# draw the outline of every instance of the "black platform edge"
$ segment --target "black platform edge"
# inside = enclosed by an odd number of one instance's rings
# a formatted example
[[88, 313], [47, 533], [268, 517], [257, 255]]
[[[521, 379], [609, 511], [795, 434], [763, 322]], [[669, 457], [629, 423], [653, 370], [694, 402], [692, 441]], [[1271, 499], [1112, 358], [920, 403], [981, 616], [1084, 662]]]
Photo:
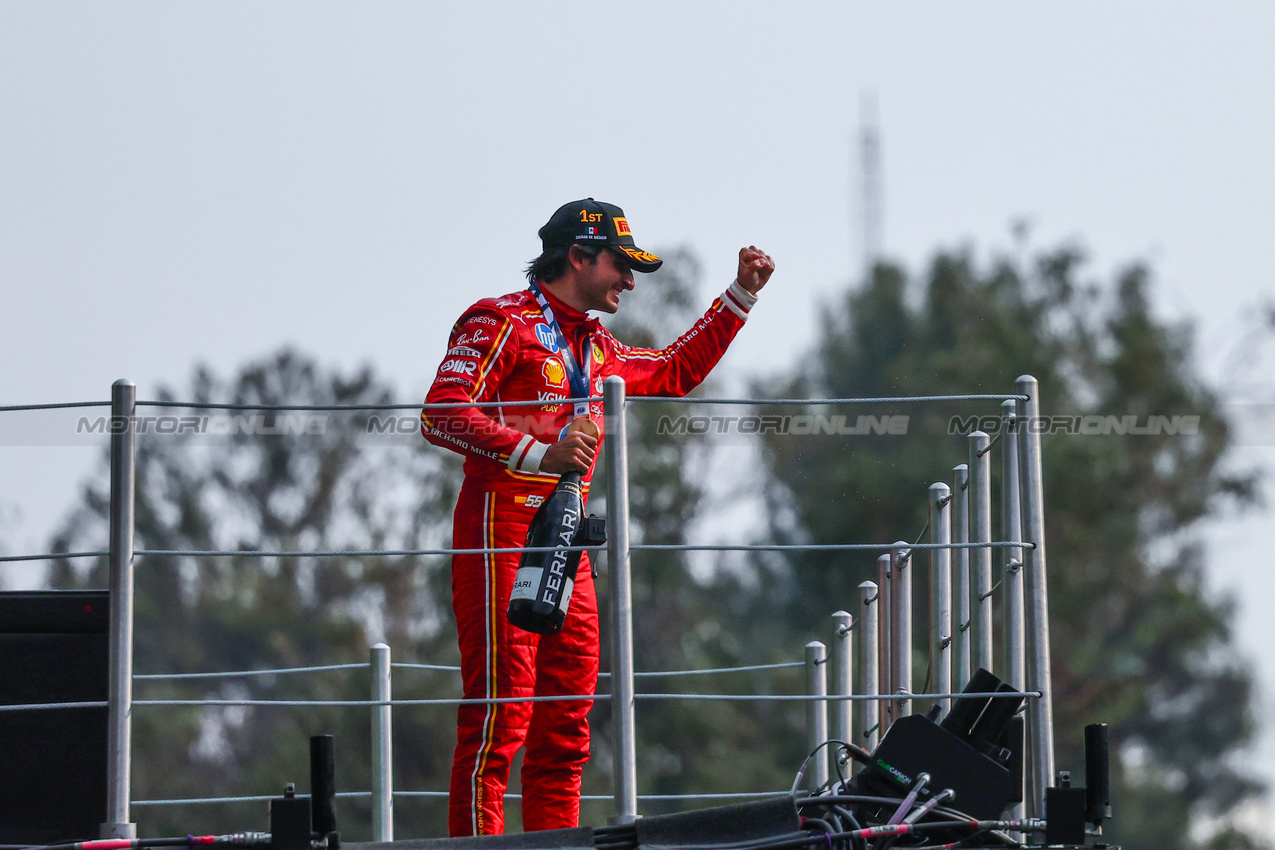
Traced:
[[392, 842], [342, 842], [342, 847], [363, 850], [523, 850], [552, 850], [559, 847], [563, 850], [590, 850], [594, 847], [593, 830], [587, 826], [573, 829], [548, 830], [536, 832], [469, 837], [397, 840]]
[[[665, 846], [731, 844], [793, 833], [800, 830], [800, 821], [793, 796], [638, 819], [630, 828], [634, 830], [639, 846], [661, 847]], [[556, 850], [593, 850], [596, 846], [595, 829], [582, 828], [474, 837], [396, 840], [392, 842], [343, 842], [342, 846], [356, 850]], [[619, 827], [605, 827], [598, 831], [618, 837]]]
[[777, 798], [639, 819], [635, 824], [639, 846], [711, 845], [742, 842], [796, 832], [800, 829], [800, 820], [793, 797]]

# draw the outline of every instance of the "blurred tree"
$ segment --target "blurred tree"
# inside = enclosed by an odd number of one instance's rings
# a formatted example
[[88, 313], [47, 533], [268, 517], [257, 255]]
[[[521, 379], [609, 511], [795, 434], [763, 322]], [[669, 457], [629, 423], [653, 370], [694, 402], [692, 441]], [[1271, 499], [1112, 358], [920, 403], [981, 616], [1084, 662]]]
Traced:
[[[138, 407], [138, 417], [200, 417], [210, 434], [157, 434], [155, 424], [138, 436], [136, 543], [138, 549], [204, 551], [322, 551], [431, 548], [446, 545], [458, 464], [418, 438], [414, 411], [315, 412], [193, 409]], [[368, 661], [370, 643], [388, 641], [395, 661], [456, 662], [445, 559], [408, 556], [153, 556], [137, 559], [135, 672], [142, 674], [259, 670]], [[370, 788], [368, 709], [339, 707], [247, 707], [139, 707], [134, 714], [134, 800], [278, 794], [287, 780], [308, 788], [308, 737], [328, 733], [336, 735], [339, 790]], [[351, 375], [326, 372], [305, 356], [285, 349], [224, 380], [199, 367], [187, 391], [159, 390], [159, 400], [234, 405], [385, 405], [392, 394], [368, 368]], [[343, 670], [317, 673], [137, 682], [135, 698], [367, 700], [370, 682], [365, 671]], [[397, 779], [400, 789], [445, 788], [454, 738], [454, 711], [422, 708], [396, 711]], [[264, 803], [133, 810], [144, 832], [152, 835], [265, 827]], [[98, 547], [106, 535], [108, 492], [90, 486], [54, 542], [54, 552]], [[410, 670], [400, 675], [395, 697], [458, 694], [455, 678]], [[443, 834], [443, 807], [403, 805], [397, 815], [403, 834]], [[365, 798], [339, 802], [338, 816], [347, 837], [367, 836], [370, 809]], [[104, 558], [85, 574], [58, 562], [51, 573], [54, 586], [106, 586]]]
[[[1226, 471], [1229, 425], [1214, 393], [1193, 369], [1190, 326], [1163, 324], [1150, 311], [1148, 270], [1138, 265], [1124, 270], [1109, 288], [1081, 282], [1081, 252], [1066, 248], [1039, 256], [1030, 269], [1006, 259], [980, 270], [967, 253], [940, 253], [923, 280], [911, 281], [901, 268], [879, 264], [868, 282], [826, 311], [820, 336], [794, 375], [758, 389], [773, 396], [854, 397], [1013, 392], [1015, 376], [1029, 372], [1040, 379], [1043, 415], [1094, 414], [1105, 416], [1199, 416], [1197, 433], [1142, 435], [1048, 435], [1043, 441], [1056, 723], [1060, 768], [1080, 768], [1082, 725], [1099, 721], [1111, 724], [1116, 814], [1108, 838], [1131, 849], [1196, 847], [1195, 818], [1229, 811], [1259, 789], [1234, 758], [1253, 737], [1252, 680], [1229, 640], [1230, 605], [1205, 591], [1197, 525], [1227, 505], [1253, 499], [1254, 476]], [[953, 430], [954, 414], [1000, 414], [994, 403], [850, 408], [850, 422], [857, 413], [909, 415], [908, 436], [765, 436], [772, 532], [780, 541], [882, 542], [915, 537], [926, 527], [925, 489], [967, 458], [967, 440]], [[874, 555], [813, 553], [759, 561], [755, 617], [772, 616], [779, 631], [807, 634], [810, 612], [828, 607], [828, 599], [851, 600], [858, 582], [875, 576]]]

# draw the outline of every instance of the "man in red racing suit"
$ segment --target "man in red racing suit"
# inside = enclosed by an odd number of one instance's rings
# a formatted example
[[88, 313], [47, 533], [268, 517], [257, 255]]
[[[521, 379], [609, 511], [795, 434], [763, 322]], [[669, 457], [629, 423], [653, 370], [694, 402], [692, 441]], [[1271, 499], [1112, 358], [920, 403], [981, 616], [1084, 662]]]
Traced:
[[[461, 550], [521, 547], [535, 511], [565, 471], [583, 471], [586, 497], [599, 440], [587, 432], [563, 433], [570, 420], [584, 414], [602, 427], [601, 403], [574, 403], [569, 399], [600, 394], [604, 377], [621, 375], [629, 395], [685, 395], [702, 381], [724, 353], [774, 269], [771, 259], [753, 246], [740, 251], [738, 278], [690, 329], [665, 350], [634, 348], [618, 342], [587, 311], [616, 312], [621, 294], [634, 286], [632, 271], [654, 272], [661, 259], [636, 247], [621, 209], [589, 199], [562, 206], [540, 232], [545, 252], [528, 268], [531, 289], [477, 302], [457, 320], [422, 414], [422, 433], [430, 442], [465, 454], [464, 479], [454, 516], [453, 546]], [[449, 831], [454, 836], [503, 832], [503, 798], [514, 753], [526, 743], [522, 772], [523, 824], [527, 831], [578, 825], [581, 771], [589, 756], [588, 712], [593, 702], [587, 698], [555, 702], [464, 704], [458, 709], [458, 737], [450, 785]], [[528, 696], [590, 696], [595, 692], [599, 654], [597, 603], [587, 554], [582, 558], [565, 623], [560, 633], [542, 636], [509, 625], [506, 616], [519, 553], [455, 554], [452, 563], [453, 604], [459, 632], [464, 698], [476, 700]]]

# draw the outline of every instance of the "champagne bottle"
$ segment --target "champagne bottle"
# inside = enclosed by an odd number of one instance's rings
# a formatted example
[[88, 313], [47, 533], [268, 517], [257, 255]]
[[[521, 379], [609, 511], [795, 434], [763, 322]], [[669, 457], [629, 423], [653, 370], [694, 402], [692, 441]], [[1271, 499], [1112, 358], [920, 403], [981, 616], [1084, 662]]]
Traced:
[[[561, 630], [567, 613], [582, 552], [578, 550], [570, 551], [570, 547], [606, 543], [600, 517], [586, 517], [581, 472], [564, 473], [557, 486], [536, 512], [528, 529], [525, 547], [549, 548], [549, 551], [524, 552], [521, 557], [511, 595], [507, 616], [511, 625], [540, 634], [553, 634]], [[583, 418], [572, 423], [569, 430], [587, 430], [596, 437], [599, 433], [596, 424]]]

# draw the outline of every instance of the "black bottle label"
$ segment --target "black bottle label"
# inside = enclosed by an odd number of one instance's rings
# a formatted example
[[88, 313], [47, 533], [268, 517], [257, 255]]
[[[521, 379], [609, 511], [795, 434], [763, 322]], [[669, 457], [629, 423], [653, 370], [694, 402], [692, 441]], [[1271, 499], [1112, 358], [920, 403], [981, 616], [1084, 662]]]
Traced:
[[578, 545], [584, 509], [578, 476], [566, 476], [537, 512], [529, 528], [525, 546], [549, 550], [523, 553], [512, 590], [508, 614], [509, 621], [514, 625], [540, 634], [555, 633], [562, 627], [573, 590], [581, 553], [570, 548]]

